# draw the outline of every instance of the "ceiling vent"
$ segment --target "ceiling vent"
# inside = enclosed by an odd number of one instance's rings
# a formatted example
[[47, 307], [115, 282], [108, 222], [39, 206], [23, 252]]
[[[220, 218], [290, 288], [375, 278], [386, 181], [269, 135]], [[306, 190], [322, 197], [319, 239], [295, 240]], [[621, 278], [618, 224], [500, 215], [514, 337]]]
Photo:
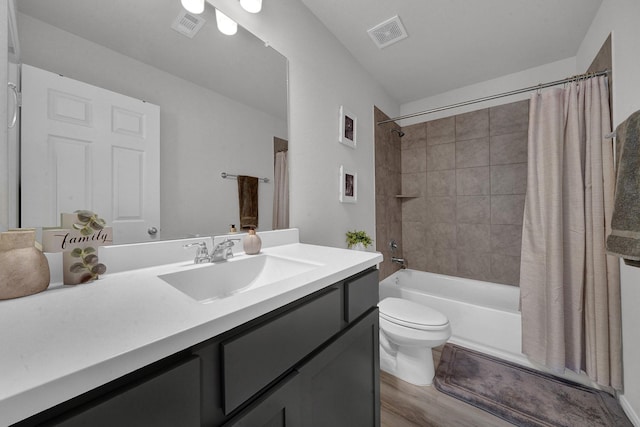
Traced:
[[391, 18], [372, 28], [367, 31], [374, 42], [380, 49], [384, 48], [408, 37], [408, 35], [398, 15]]
[[177, 16], [172, 25], [171, 28], [184, 35], [192, 39], [200, 29], [206, 22], [206, 20], [200, 17], [190, 13], [183, 9], [178, 16]]

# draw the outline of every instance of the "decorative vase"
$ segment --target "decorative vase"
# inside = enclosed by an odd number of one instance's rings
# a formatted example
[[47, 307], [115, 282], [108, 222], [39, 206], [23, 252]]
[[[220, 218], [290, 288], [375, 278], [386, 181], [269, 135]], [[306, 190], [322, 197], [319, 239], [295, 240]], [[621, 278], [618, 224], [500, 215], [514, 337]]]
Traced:
[[260, 237], [256, 234], [255, 230], [252, 229], [248, 231], [248, 233], [243, 239], [243, 247], [246, 254], [251, 255], [260, 253], [262, 243]]
[[50, 272], [47, 259], [43, 253], [35, 247], [35, 229], [18, 229], [0, 233], [0, 300], [20, 297], [42, 292], [49, 286], [50, 278]]
[[366, 248], [363, 243], [359, 242], [352, 245], [351, 249], [357, 250], [360, 251], [366, 251]]

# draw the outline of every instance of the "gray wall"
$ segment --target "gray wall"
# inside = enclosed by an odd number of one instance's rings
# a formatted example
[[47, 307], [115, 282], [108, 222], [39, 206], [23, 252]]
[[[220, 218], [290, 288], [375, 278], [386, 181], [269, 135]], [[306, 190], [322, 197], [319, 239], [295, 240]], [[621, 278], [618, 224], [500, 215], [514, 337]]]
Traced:
[[402, 194], [416, 197], [402, 199], [402, 233], [403, 253], [412, 268], [420, 270], [500, 283], [518, 285], [522, 220], [526, 187], [527, 155], [528, 102], [526, 100], [403, 127], [405, 134], [401, 141], [402, 177]]

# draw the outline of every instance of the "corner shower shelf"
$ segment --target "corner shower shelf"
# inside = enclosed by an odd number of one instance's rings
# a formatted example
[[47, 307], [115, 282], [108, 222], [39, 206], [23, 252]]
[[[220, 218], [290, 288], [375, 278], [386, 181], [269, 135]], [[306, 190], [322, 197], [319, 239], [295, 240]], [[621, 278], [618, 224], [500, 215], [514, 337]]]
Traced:
[[412, 198], [416, 198], [420, 196], [416, 195], [413, 195], [399, 194], [394, 196], [397, 198], [405, 199]]

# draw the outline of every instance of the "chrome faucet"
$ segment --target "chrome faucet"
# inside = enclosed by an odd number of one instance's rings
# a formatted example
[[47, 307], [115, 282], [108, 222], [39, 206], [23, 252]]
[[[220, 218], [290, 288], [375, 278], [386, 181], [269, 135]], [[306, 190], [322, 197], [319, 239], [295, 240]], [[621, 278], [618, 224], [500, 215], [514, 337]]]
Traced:
[[400, 265], [402, 269], [406, 269], [408, 267], [408, 263], [406, 262], [404, 258], [402, 258], [392, 257], [391, 259], [392, 263], [395, 263], [400, 264]]
[[402, 269], [404, 269], [408, 268], [408, 262], [403, 258], [394, 256], [396, 251], [397, 251], [398, 246], [396, 241], [392, 239], [389, 243], [389, 246], [391, 250], [392, 255], [391, 259], [392, 263], [395, 263], [400, 265]]
[[213, 251], [210, 255], [210, 262], [215, 262], [224, 261], [229, 258], [233, 257], [233, 253], [232, 248], [234, 246], [235, 242], [241, 239], [233, 239], [225, 238], [225, 240], [214, 247]]
[[225, 261], [229, 258], [233, 257], [233, 253], [232, 249], [236, 241], [241, 239], [232, 239], [226, 238], [224, 241], [216, 245], [210, 255], [205, 241], [197, 242], [184, 245], [184, 248], [195, 247], [198, 248], [194, 260], [194, 264]]
[[196, 254], [194, 259], [194, 263], [197, 264], [210, 262], [210, 259], [206, 242], [202, 241], [201, 242], [197, 242], [184, 245], [184, 248], [196, 247]]

